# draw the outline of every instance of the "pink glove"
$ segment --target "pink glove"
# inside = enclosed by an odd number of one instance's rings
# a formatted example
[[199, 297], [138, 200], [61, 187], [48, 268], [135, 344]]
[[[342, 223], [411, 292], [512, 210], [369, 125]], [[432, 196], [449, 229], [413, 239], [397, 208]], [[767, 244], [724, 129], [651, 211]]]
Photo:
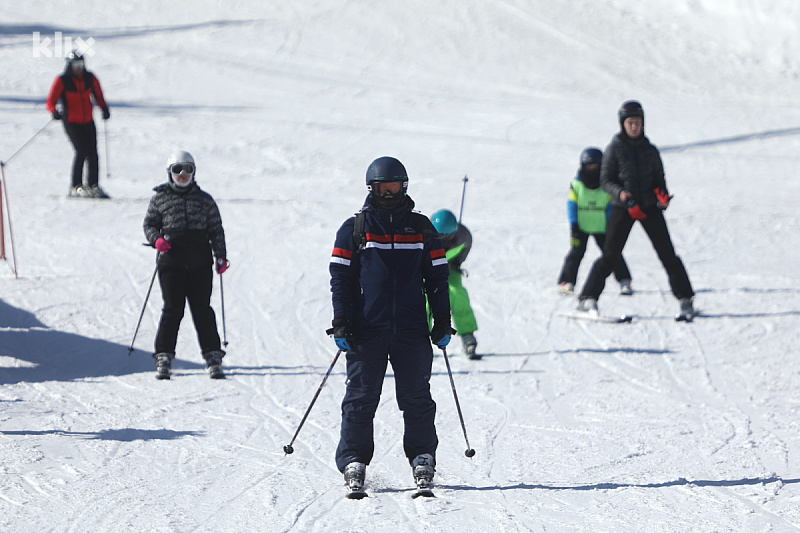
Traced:
[[155, 248], [161, 253], [166, 253], [170, 251], [172, 246], [169, 242], [165, 237], [159, 237], [155, 243]]
[[218, 258], [216, 261], [216, 272], [221, 275], [222, 274], [227, 271], [228, 267], [229, 269], [230, 263], [224, 258]]

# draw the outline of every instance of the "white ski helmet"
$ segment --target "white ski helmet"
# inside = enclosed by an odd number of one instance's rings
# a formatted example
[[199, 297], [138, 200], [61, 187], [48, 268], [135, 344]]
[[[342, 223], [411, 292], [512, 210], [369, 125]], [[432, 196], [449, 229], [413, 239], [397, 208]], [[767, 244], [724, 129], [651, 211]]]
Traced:
[[[184, 150], [174, 150], [168, 159], [166, 166], [167, 173], [170, 186], [176, 189], [185, 189], [191, 186], [194, 181], [194, 176], [196, 171], [196, 167], [194, 159], [190, 153]], [[189, 179], [185, 181], [175, 181], [172, 176], [183, 173], [189, 176]], [[173, 175], [173, 169], [177, 171]], [[172, 168], [177, 165], [177, 168]]]

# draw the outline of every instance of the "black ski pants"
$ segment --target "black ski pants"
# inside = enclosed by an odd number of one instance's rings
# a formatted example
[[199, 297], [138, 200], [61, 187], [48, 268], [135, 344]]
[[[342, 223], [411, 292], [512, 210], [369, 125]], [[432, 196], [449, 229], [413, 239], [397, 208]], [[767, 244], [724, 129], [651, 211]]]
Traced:
[[[607, 277], [611, 274], [613, 267], [620, 259], [625, 245], [635, 221], [629, 214], [627, 209], [614, 205], [608, 222], [605, 245], [602, 256], [595, 261], [580, 296], [581, 299], [591, 298], [598, 299], [604, 288]], [[655, 206], [643, 209], [648, 218], [640, 221], [656, 252], [659, 259], [666, 270], [673, 295], [679, 299], [692, 297], [694, 293], [688, 275], [682, 262], [675, 252], [662, 211]]]
[[340, 439], [336, 452], [336, 465], [342, 473], [350, 462], [370, 463], [374, 452], [373, 421], [379, 403], [388, 360], [390, 360], [394, 374], [397, 405], [403, 414], [404, 424], [403, 448], [410, 464], [417, 455], [428, 453], [435, 457], [438, 441], [435, 428], [436, 405], [431, 396], [430, 383], [433, 355], [430, 337], [424, 334], [371, 333], [365, 338], [357, 334], [356, 346], [347, 353], [347, 385], [341, 408], [342, 420]]
[[192, 268], [170, 265], [160, 265], [158, 270], [159, 280], [163, 297], [164, 305], [155, 343], [156, 353], [174, 353], [180, 324], [184, 314], [186, 301], [188, 301], [202, 354], [220, 350], [220, 339], [218, 334], [215, 314], [210, 305], [212, 291], [213, 273], [210, 265]]
[[[590, 235], [585, 233], [580, 233], [578, 246], [571, 247], [569, 252], [565, 258], [559, 278], [558, 283], [571, 283], [575, 285], [577, 278], [578, 270], [586, 251]], [[613, 269], [613, 272], [617, 281], [628, 280], [632, 279], [630, 272], [621, 253], [618, 260]], [[594, 240], [602, 252], [606, 239], [606, 234], [593, 234]]]
[[83, 181], [82, 177], [84, 164], [88, 160], [88, 179], [87, 184], [89, 187], [98, 185], [98, 179], [99, 165], [97, 147], [97, 135], [95, 123], [93, 121], [86, 124], [74, 124], [67, 122], [64, 123], [66, 132], [75, 150], [75, 155], [72, 170], [72, 187], [82, 186]]

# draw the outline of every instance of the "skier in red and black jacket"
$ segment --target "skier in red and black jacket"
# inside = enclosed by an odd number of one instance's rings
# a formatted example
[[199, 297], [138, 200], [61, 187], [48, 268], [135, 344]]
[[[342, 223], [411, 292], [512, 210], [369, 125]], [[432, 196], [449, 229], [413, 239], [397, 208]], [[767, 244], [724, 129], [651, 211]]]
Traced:
[[[432, 343], [444, 350], [454, 332], [451, 327], [448, 283], [449, 269], [442, 243], [433, 225], [425, 215], [413, 211], [414, 203], [406, 194], [408, 177], [404, 166], [394, 157], [382, 157], [375, 160], [367, 170], [366, 181], [369, 194], [361, 212], [345, 221], [337, 233], [330, 264], [334, 339], [339, 349], [347, 352], [347, 386], [342, 405], [342, 420], [340, 440], [336, 453], [336, 463], [351, 491], [358, 491], [363, 486], [366, 466], [370, 463], [374, 452], [373, 419], [379, 403], [387, 362], [391, 362], [395, 378], [397, 402], [405, 422], [403, 448], [419, 487], [428, 486], [433, 478], [438, 441], [434, 424], [436, 405], [431, 396], [429, 384], [433, 357]], [[433, 319], [433, 328], [429, 329], [426, 310], [427, 294]]]
[[[98, 185], [98, 173], [97, 133], [93, 117], [93, 108], [95, 103], [101, 108], [104, 121], [110, 118], [110, 112], [98, 80], [95, 75], [85, 69], [85, 59], [79, 52], [73, 51], [68, 55], [64, 73], [56, 78], [51, 88], [47, 101], [47, 108], [53, 119], [63, 121], [66, 132], [75, 150], [71, 179], [70, 196], [97, 198], [109, 197]], [[87, 183], [83, 183], [83, 167], [86, 160], [89, 165]]]

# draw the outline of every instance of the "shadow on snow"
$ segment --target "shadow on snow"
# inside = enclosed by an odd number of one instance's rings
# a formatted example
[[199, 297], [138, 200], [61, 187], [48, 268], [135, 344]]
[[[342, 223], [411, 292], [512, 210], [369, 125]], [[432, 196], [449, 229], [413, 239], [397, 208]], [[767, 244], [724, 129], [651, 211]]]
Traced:
[[32, 313], [13, 307], [0, 300], [0, 356], [17, 360], [10, 364], [6, 359], [0, 367], [0, 384], [10, 384], [23, 382], [68, 381], [105, 376], [119, 376], [153, 370], [154, 364], [150, 353], [136, 350], [130, 357], [126, 346], [102, 340], [50, 329], [39, 321]]
[[787, 479], [777, 476], [767, 477], [745, 478], [734, 480], [688, 480], [682, 477], [676, 480], [656, 483], [602, 483], [582, 485], [556, 485], [520, 483], [515, 485], [478, 487], [462, 485], [436, 485], [440, 488], [467, 491], [522, 490], [574, 490], [578, 491], [599, 490], [614, 490], [632, 488], [663, 488], [679, 486], [716, 487], [728, 487], [766, 484], [779, 482], [785, 485], [800, 483], [800, 478]]
[[128, 428], [111, 429], [94, 432], [82, 432], [59, 430], [43, 430], [39, 431], [33, 430], [0, 431], [0, 435], [12, 436], [13, 435], [22, 436], [53, 435], [77, 437], [83, 439], [115, 441], [121, 442], [167, 440], [174, 440], [188, 436], [203, 436], [205, 432], [189, 431], [177, 431], [165, 429], [157, 429], [151, 430]]

